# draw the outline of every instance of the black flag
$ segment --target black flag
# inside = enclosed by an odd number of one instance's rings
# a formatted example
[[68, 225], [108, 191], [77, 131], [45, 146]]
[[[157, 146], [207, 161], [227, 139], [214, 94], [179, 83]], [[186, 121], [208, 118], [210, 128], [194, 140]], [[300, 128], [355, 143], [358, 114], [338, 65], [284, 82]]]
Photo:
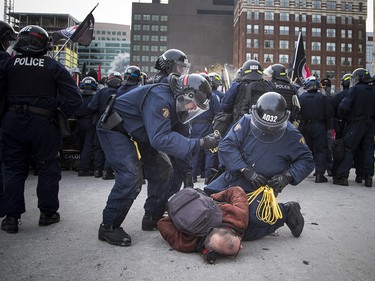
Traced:
[[299, 33], [296, 49], [295, 47], [295, 52], [292, 63], [290, 64], [291, 80], [291, 81], [300, 86], [303, 86], [304, 82], [310, 75], [310, 71], [307, 66], [306, 62], [306, 58], [303, 41], [302, 34], [301, 30]]

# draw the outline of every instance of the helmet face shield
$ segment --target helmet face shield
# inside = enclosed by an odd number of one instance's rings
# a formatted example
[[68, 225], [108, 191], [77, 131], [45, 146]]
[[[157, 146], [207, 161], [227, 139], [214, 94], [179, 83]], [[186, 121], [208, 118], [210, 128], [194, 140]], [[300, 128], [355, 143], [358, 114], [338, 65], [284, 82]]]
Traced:
[[193, 119], [199, 115], [203, 113], [209, 109], [209, 100], [207, 100], [202, 103], [198, 102], [195, 98], [194, 96], [195, 96], [194, 92], [190, 92], [190, 93], [178, 96], [176, 99], [176, 110], [177, 116], [180, 122], [184, 124], [185, 124]]
[[178, 61], [175, 60], [173, 64], [172, 65], [172, 70], [171, 68], [170, 73], [176, 73], [174, 74], [184, 75], [189, 73], [190, 68], [190, 64], [186, 58], [184, 62]]

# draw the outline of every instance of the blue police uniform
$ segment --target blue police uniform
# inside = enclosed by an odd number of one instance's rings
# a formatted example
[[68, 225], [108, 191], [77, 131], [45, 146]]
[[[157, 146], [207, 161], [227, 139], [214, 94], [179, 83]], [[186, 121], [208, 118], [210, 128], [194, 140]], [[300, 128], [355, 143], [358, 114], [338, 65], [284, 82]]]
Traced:
[[[219, 192], [233, 186], [240, 186], [248, 193], [254, 191], [258, 187], [253, 187], [246, 179], [240, 170], [251, 165], [257, 173], [262, 174], [265, 178], [270, 179], [274, 176], [287, 171], [292, 175], [291, 185], [297, 185], [311, 173], [314, 167], [314, 163], [311, 151], [303, 141], [303, 137], [292, 124], [288, 122], [284, 135], [277, 141], [270, 143], [265, 143], [258, 140], [254, 135], [250, 127], [252, 115], [244, 115], [230, 130], [224, 138], [219, 144], [219, 161], [226, 166], [226, 171], [219, 177], [204, 188], [204, 191], [210, 194]], [[279, 204], [284, 217], [278, 220], [274, 225], [270, 225], [257, 219], [256, 214], [257, 207], [260, 200], [256, 198], [249, 208], [249, 226], [244, 235], [244, 239], [248, 240], [252, 240], [260, 238], [272, 233], [285, 223], [286, 211], [283, 204]]]
[[151, 215], [154, 220], [160, 219], [164, 213], [169, 187], [171, 164], [167, 154], [183, 159], [189, 155], [198, 153], [200, 146], [198, 139], [190, 139], [173, 130], [175, 124], [179, 122], [177, 118], [174, 95], [169, 86], [164, 84], [148, 85], [137, 88], [117, 98], [113, 106], [113, 111], [118, 113], [123, 121], [120, 128], [110, 130], [101, 128], [98, 122], [97, 131], [104, 152], [115, 173], [115, 183], [110, 194], [105, 208], [103, 212], [103, 224], [119, 227], [125, 218], [134, 200], [138, 195], [141, 189], [143, 176], [142, 171], [142, 164], [148, 183], [148, 197], [145, 204], [145, 211], [147, 215]]
[[53, 116], [58, 105], [67, 116], [71, 116], [78, 108], [82, 101], [79, 89], [64, 66], [48, 56], [39, 56], [33, 57], [18, 55], [8, 60], [0, 69], [0, 93], [7, 96], [7, 108], [2, 121], [3, 134], [2, 145], [2, 158], [4, 166], [4, 176], [5, 194], [1, 216], [6, 215], [18, 218], [25, 212], [24, 191], [24, 185], [28, 174], [31, 157], [35, 157], [38, 173], [38, 184], [37, 189], [38, 207], [42, 213], [50, 214], [56, 212], [59, 207], [58, 193], [61, 176], [58, 153], [61, 145], [61, 136]]
[[346, 117], [348, 121], [346, 129], [343, 137], [345, 148], [344, 158], [338, 166], [336, 173], [336, 178], [348, 178], [350, 170], [353, 164], [353, 154], [356, 150], [360, 149], [358, 153], [361, 153], [362, 168], [364, 176], [372, 178], [374, 174], [374, 152], [375, 116], [375, 89], [374, 85], [359, 83], [350, 88], [348, 93], [339, 105], [338, 112], [339, 117]]
[[303, 93], [302, 93], [299, 98], [301, 109], [301, 123], [299, 127], [300, 130], [305, 139], [308, 146], [313, 153], [314, 159], [316, 163], [315, 171], [317, 176], [323, 177], [326, 170], [327, 165], [327, 120], [333, 117], [333, 108], [329, 97], [315, 90]]
[[213, 93], [219, 97], [219, 98], [220, 103], [223, 98], [225, 94], [223, 92], [216, 89], [212, 89], [212, 93]]
[[126, 93], [136, 88], [142, 86], [139, 84], [135, 84], [137, 85], [123, 85], [118, 88], [117, 92], [117, 96], [121, 96], [121, 95]]
[[[212, 92], [211, 97], [209, 104], [209, 110], [208, 110], [195, 118], [190, 122], [191, 129], [190, 138], [201, 138], [213, 132], [212, 123], [215, 115], [222, 111], [218, 96]], [[199, 155], [195, 156], [192, 160], [193, 172], [193, 176], [196, 177], [202, 172], [200, 171], [204, 169], [204, 175], [206, 179], [212, 174], [211, 168], [217, 169], [218, 163], [218, 158], [217, 154], [207, 149], [203, 150], [202, 148]], [[201, 163], [201, 158], [201, 154], [203, 154], [203, 161]], [[203, 167], [201, 169], [201, 164], [202, 163]]]

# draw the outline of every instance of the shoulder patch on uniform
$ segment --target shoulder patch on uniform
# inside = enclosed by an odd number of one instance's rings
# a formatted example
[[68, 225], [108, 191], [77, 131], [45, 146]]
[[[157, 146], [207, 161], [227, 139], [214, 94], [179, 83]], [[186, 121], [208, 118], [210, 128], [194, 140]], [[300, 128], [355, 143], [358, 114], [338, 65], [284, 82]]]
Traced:
[[168, 108], [163, 108], [162, 111], [162, 116], [165, 118], [169, 118], [170, 114], [170, 112]]
[[301, 143], [306, 144], [304, 137], [301, 137], [299, 141]]
[[241, 129], [241, 125], [239, 123], [234, 127], [234, 131], [240, 130]]

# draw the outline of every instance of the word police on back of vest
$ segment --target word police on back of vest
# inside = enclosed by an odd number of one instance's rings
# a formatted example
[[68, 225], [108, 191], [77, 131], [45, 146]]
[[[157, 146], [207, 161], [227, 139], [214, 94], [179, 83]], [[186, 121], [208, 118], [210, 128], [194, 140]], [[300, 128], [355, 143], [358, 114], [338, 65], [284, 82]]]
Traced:
[[16, 66], [33, 66], [44, 67], [44, 58], [26, 57], [17, 57], [16, 59], [15, 57], [14, 64]]

